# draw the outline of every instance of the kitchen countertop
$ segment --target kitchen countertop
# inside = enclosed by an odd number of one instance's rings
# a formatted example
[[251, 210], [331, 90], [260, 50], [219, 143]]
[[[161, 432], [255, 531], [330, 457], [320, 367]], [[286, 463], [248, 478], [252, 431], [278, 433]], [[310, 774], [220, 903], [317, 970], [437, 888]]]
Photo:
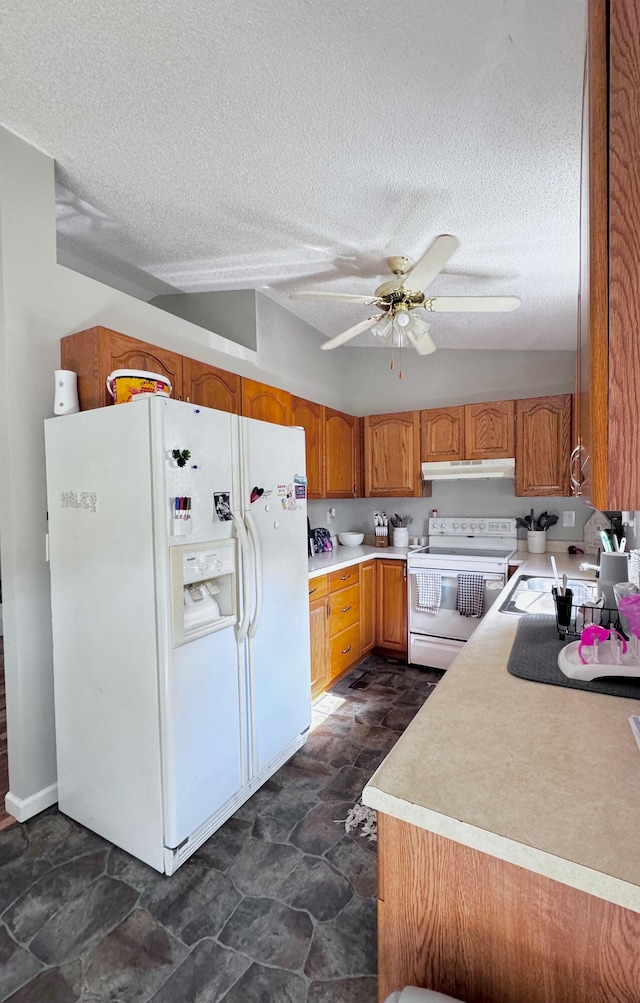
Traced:
[[378, 557], [406, 560], [409, 553], [418, 548], [395, 548], [389, 545], [387, 548], [364, 545], [354, 547], [347, 547], [339, 545], [332, 551], [309, 558], [309, 579], [328, 572], [337, 570]]
[[[363, 795], [365, 804], [392, 816], [640, 913], [640, 753], [628, 723], [629, 714], [640, 713], [640, 701], [526, 681], [508, 674], [507, 663], [520, 617], [499, 612], [499, 607], [521, 574], [550, 575], [548, 555], [529, 555], [428, 700], [366, 786]], [[559, 571], [587, 581], [592, 574], [578, 571], [581, 556], [556, 555]]]

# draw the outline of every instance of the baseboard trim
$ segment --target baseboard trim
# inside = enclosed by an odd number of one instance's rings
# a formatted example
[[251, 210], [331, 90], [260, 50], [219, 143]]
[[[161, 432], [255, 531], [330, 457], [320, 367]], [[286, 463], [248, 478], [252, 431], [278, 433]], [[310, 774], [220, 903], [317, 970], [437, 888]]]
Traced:
[[19, 822], [24, 822], [57, 802], [58, 798], [57, 782], [24, 799], [18, 798], [9, 791], [5, 797], [5, 810]]

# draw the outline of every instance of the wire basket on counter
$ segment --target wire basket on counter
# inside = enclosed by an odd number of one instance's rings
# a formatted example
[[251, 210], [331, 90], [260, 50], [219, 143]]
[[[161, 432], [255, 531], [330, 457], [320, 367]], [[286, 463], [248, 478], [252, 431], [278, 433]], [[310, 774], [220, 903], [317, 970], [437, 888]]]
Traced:
[[579, 638], [584, 627], [593, 623], [609, 629], [614, 629], [622, 633], [628, 638], [628, 634], [622, 629], [620, 615], [617, 607], [607, 607], [594, 605], [592, 599], [584, 596], [564, 595], [558, 595], [556, 589], [552, 588], [558, 634], [560, 639], [570, 638], [575, 639]]

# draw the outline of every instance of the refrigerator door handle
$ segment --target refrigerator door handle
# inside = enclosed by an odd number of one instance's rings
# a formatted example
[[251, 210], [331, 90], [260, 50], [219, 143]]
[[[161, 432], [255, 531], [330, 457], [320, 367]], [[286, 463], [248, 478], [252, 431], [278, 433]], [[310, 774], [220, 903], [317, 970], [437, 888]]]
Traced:
[[263, 596], [262, 569], [262, 558], [259, 538], [256, 524], [251, 514], [248, 510], [245, 514], [245, 521], [251, 541], [253, 545], [254, 555], [255, 583], [255, 607], [248, 633], [249, 639], [255, 638], [262, 610]]
[[250, 616], [249, 589], [249, 570], [250, 560], [249, 541], [243, 519], [234, 513], [232, 516], [242, 554], [242, 617], [240, 622], [236, 629], [236, 638], [238, 644], [242, 643], [246, 638], [249, 627]]

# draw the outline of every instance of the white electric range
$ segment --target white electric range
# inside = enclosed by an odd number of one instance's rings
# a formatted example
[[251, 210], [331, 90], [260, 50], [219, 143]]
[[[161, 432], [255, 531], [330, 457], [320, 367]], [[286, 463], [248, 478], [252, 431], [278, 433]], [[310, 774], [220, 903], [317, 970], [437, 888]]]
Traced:
[[[507, 581], [509, 561], [517, 551], [517, 528], [515, 519], [501, 517], [443, 518], [429, 518], [429, 543], [427, 547], [410, 553], [408, 560], [408, 657], [411, 664], [447, 669], [498, 596]], [[476, 612], [481, 609], [480, 615], [464, 615], [457, 607], [465, 608], [465, 602], [459, 602], [459, 589], [475, 588], [482, 596], [476, 604]], [[419, 584], [429, 587], [430, 609], [420, 608]], [[471, 580], [464, 575], [476, 575], [481, 577]]]

